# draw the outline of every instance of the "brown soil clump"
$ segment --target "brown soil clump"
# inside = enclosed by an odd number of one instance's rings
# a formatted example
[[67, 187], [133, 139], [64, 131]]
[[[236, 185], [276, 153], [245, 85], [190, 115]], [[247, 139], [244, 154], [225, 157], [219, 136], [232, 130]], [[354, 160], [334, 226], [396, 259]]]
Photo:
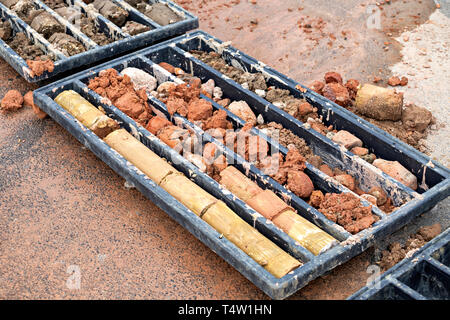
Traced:
[[46, 55], [46, 53], [36, 45], [32, 43], [32, 41], [28, 39], [24, 33], [20, 32], [12, 36], [10, 35], [8, 39], [5, 40], [6, 42], [11, 48], [13, 50], [26, 61], [29, 60], [34, 60], [38, 58], [41, 60], [52, 60], [55, 58], [51, 55]]
[[[356, 196], [349, 193], [335, 194], [337, 193], [327, 193], [323, 200], [317, 208], [321, 212], [329, 219], [345, 228], [349, 232], [353, 234], [368, 228], [379, 219], [378, 217], [371, 212], [372, 206], [364, 207]], [[315, 202], [316, 206], [317, 202]]]
[[1, 111], [4, 112], [12, 112], [22, 108], [24, 100], [23, 96], [22, 95], [19, 91], [15, 90], [9, 90], [5, 95], [1, 101]]
[[389, 245], [388, 249], [383, 251], [381, 260], [379, 262], [380, 266], [384, 271], [392, 267], [406, 257], [410, 256], [428, 242], [441, 233], [441, 225], [438, 223], [433, 225], [420, 228], [415, 234], [411, 235], [404, 245], [397, 242], [395, 242]]
[[99, 72], [99, 76], [89, 81], [88, 88], [94, 91], [98, 94], [109, 99], [116, 107], [143, 126], [147, 124], [148, 120], [152, 117], [152, 112], [147, 103], [147, 97], [145, 89], [135, 90], [130, 78], [126, 75], [121, 77], [115, 69], [108, 69]]

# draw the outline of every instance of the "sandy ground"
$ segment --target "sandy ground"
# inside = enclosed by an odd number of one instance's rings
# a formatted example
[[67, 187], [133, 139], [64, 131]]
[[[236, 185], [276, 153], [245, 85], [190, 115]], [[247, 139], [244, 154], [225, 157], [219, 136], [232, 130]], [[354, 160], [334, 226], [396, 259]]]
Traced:
[[[13, 114], [0, 116], [0, 161], [3, 170], [0, 179], [0, 298], [48, 299], [52, 298], [129, 299], [267, 299], [265, 295], [250, 282], [138, 192], [124, 187], [124, 181], [51, 119], [38, 120], [28, 108]], [[249, 1], [199, 0], [176, 0], [200, 17], [200, 28], [224, 40], [231, 40], [234, 46], [301, 82], [306, 84], [331, 70], [340, 71], [344, 77], [370, 81], [376, 76], [382, 77], [384, 86], [389, 75], [414, 72], [415, 76], [408, 75], [411, 88], [405, 88], [407, 99], [430, 109], [441, 123], [448, 117], [448, 72], [443, 76], [444, 65], [448, 63], [444, 43], [448, 46], [448, 19], [438, 12], [433, 1], [394, 0], [380, 9], [381, 29], [367, 29], [368, 7], [375, 2], [350, 0], [343, 2], [308, 0], [303, 1], [291, 0], [282, 1], [258, 0], [256, 5]], [[289, 299], [343, 299], [365, 285], [370, 275], [366, 271], [376, 253], [373, 248], [314, 281]], [[380, 243], [378, 247], [383, 248], [391, 241], [403, 241], [421, 226], [440, 222], [445, 229], [450, 225], [450, 199], [447, 199]], [[22, 80], [6, 62], [0, 61], [0, 97], [13, 87], [24, 93], [37, 87]], [[448, 152], [443, 145], [444, 137], [448, 137], [447, 128], [438, 128], [428, 141], [439, 161], [448, 163]], [[70, 289], [66, 283], [73, 273], [80, 271], [81, 284], [79, 289]], [[298, 21], [303, 18], [303, 22], [321, 26], [309, 34], [298, 28]], [[404, 33], [410, 34], [410, 40], [402, 45]], [[422, 56], [418, 50], [423, 47], [427, 48], [427, 56]], [[449, 13], [448, 6], [442, 4], [442, 13]], [[430, 64], [430, 68], [423, 68], [424, 63]]]
[[430, 149], [432, 158], [447, 166], [450, 166], [450, 149], [448, 144], [443, 144], [444, 141], [450, 141], [450, 112], [448, 103], [449, 99], [450, 65], [449, 53], [450, 43], [449, 31], [450, 27], [450, 18], [438, 10], [430, 16], [429, 21], [413, 30], [405, 32], [396, 39], [403, 45], [401, 52], [402, 60], [391, 67], [392, 73], [401, 76], [406, 75], [409, 79], [409, 84], [407, 88], [397, 90], [405, 93], [404, 97], [406, 103], [410, 102], [425, 107], [433, 113], [437, 119], [437, 124], [433, 126], [431, 131], [426, 140], [425, 146]]

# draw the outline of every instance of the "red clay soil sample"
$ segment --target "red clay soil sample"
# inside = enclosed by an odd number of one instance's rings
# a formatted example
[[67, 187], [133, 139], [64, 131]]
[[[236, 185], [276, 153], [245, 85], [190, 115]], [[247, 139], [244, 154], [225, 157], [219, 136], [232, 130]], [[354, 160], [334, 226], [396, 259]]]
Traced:
[[350, 233], [355, 234], [369, 227], [378, 220], [378, 217], [371, 213], [372, 206], [364, 207], [357, 197], [349, 193], [343, 193], [339, 194], [335, 193], [326, 193], [319, 206], [317, 206], [319, 201], [316, 198], [313, 203], [319, 211], [323, 213], [327, 218], [343, 227]]
[[145, 89], [135, 90], [132, 81], [127, 75], [121, 76], [118, 73], [115, 69], [107, 69], [99, 72], [99, 76], [89, 81], [88, 88], [94, 91], [98, 94], [109, 99], [116, 107], [139, 123], [140, 125], [145, 126], [150, 118], [152, 117], [152, 112], [147, 103], [147, 97]]
[[195, 99], [197, 100], [192, 100], [188, 105], [188, 120], [193, 121], [206, 120], [212, 116], [212, 113], [213, 109], [212, 105], [209, 101], [202, 99]]
[[189, 85], [185, 83], [170, 87], [168, 91], [168, 99], [162, 99], [166, 104], [170, 114], [178, 113], [182, 116], [187, 117], [191, 121], [199, 121], [206, 120], [212, 117], [213, 108], [211, 103], [204, 99], [199, 99], [201, 82], [196, 79], [192, 79], [189, 84]]
[[325, 85], [326, 84], [320, 81], [316, 80], [309, 85], [309, 88], [316, 92], [317, 93], [322, 95], [322, 91]]
[[34, 112], [37, 116], [38, 118], [43, 119], [47, 117], [47, 114], [34, 104], [33, 93], [31, 90], [24, 95], [24, 101], [23, 105], [26, 107], [31, 107]]
[[216, 145], [212, 143], [207, 143], [203, 149], [203, 158], [206, 164], [207, 168], [206, 173], [215, 180], [219, 182], [221, 178], [220, 176], [220, 172], [226, 169], [228, 165], [225, 155], [219, 153]]
[[336, 103], [341, 106], [345, 107], [349, 105], [351, 102], [350, 95], [346, 87], [341, 84], [342, 83], [335, 82], [331, 82], [326, 84], [322, 90], [322, 95], [326, 98]]
[[[314, 186], [311, 180], [303, 171], [306, 167], [306, 160], [296, 148], [290, 148], [284, 160], [281, 153], [267, 159], [261, 163], [261, 170], [272, 177], [276, 181], [301, 198], [308, 198], [314, 190]], [[274, 173], [270, 174], [271, 168], [274, 164], [273, 159], [279, 160], [279, 169]]]
[[19, 91], [15, 90], [9, 90], [5, 95], [1, 101], [1, 111], [4, 112], [12, 112], [22, 108], [24, 100], [23, 96], [22, 95]]
[[146, 127], [146, 129], [150, 132], [155, 135], [157, 135], [160, 130], [165, 127], [168, 126], [172, 125], [172, 123], [166, 119], [163, 118], [158, 116], [156, 116], [149, 120], [149, 121]]
[[41, 76], [45, 71], [52, 72], [54, 71], [54, 65], [53, 61], [49, 60], [41, 60], [37, 57], [36, 60], [27, 60], [26, 62], [29, 67], [31, 70], [30, 76], [32, 77], [37, 76]]
[[391, 243], [388, 248], [382, 252], [382, 257], [379, 263], [380, 266], [384, 271], [392, 267], [406, 257], [410, 256], [428, 242], [441, 233], [441, 225], [438, 223], [430, 226], [426, 226], [419, 229], [415, 234], [411, 235], [404, 245], [397, 242]]
[[336, 83], [343, 84], [343, 80], [341, 75], [339, 73], [335, 72], [327, 72], [324, 77], [325, 83]]
[[231, 122], [227, 120], [227, 114], [225, 110], [216, 110], [210, 118], [205, 120], [204, 122], [203, 129], [204, 131], [217, 128], [222, 129], [233, 129], [233, 126]]
[[[291, 145], [294, 145], [298, 150], [307, 160], [309, 162], [314, 165], [312, 158], [315, 157], [312, 151], [309, 147], [305, 140], [294, 134], [290, 129], [284, 128], [281, 124], [274, 122], [270, 122], [266, 124], [257, 125], [257, 128], [262, 132], [269, 137], [273, 139], [277, 138], [280, 144], [287, 148]], [[321, 162], [316, 166], [320, 166]]]

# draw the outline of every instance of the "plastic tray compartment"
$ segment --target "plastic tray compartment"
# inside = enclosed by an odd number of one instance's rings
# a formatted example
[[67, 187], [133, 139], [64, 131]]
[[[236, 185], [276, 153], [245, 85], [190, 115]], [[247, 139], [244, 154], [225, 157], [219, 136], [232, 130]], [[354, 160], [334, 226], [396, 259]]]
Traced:
[[46, 54], [52, 54], [54, 58], [54, 71], [50, 73], [46, 71], [42, 75], [32, 77], [28, 65], [24, 59], [8, 46], [6, 42], [0, 39], [0, 56], [4, 59], [23, 77], [29, 82], [36, 82], [53, 77], [63, 72], [95, 64], [123, 53], [132, 51], [187, 32], [198, 27], [198, 18], [171, 1], [165, 0], [148, 0], [149, 4], [156, 3], [164, 3], [183, 19], [179, 21], [163, 26], [158, 24], [123, 0], [112, 0], [112, 2], [129, 13], [127, 20], [138, 22], [151, 28], [147, 31], [132, 36], [125, 32], [118, 26], [97, 12], [80, 0], [65, 0], [66, 4], [73, 7], [81, 14], [86, 17], [92, 18], [99, 31], [106, 35], [112, 42], [105, 45], [99, 45], [79, 30], [77, 26], [62, 17], [40, 0], [33, 0], [35, 8], [47, 11], [64, 27], [66, 33], [72, 36], [84, 46], [87, 51], [71, 56], [67, 56], [53, 46], [44, 37], [18, 17], [16, 13], [0, 3], [0, 18], [11, 23], [13, 33], [24, 32], [28, 39], [39, 47]]
[[[364, 251], [373, 244], [376, 239], [382, 238], [400, 228], [419, 214], [429, 209], [449, 194], [450, 172], [436, 164], [426, 170], [426, 177], [431, 189], [420, 194], [406, 187], [359, 158], [341, 150], [339, 146], [314, 131], [304, 128], [303, 124], [283, 112], [194, 58], [180, 47], [192, 45], [192, 49], [201, 49], [213, 39], [204, 33], [197, 32], [162, 43], [93, 68], [34, 91], [35, 103], [46, 112], [122, 176], [136, 185], [139, 190], [272, 298], [283, 299], [294, 293], [314, 279]], [[120, 72], [127, 67], [139, 68], [155, 76], [159, 83], [176, 78], [156, 64], [164, 61], [193, 73], [204, 81], [212, 79], [223, 89], [224, 95], [234, 100], [245, 100], [257, 114], [262, 113], [267, 122], [278, 121], [307, 141], [317, 154], [321, 155], [327, 164], [341, 167], [355, 176], [362, 186], [371, 183], [382, 187], [400, 208], [388, 215], [374, 206], [371, 211], [380, 218], [372, 227], [352, 235], [340, 226], [327, 219], [324, 215], [224, 146], [220, 147], [228, 159], [233, 159], [234, 166], [261, 186], [272, 190], [285, 199], [290, 199], [290, 205], [302, 216], [333, 236], [339, 241], [337, 245], [316, 256], [295, 242], [278, 228], [269, 223], [240, 200], [226, 192], [213, 180], [115, 107], [104, 103], [104, 99], [86, 87], [88, 82], [104, 69], [113, 68]], [[174, 203], [173, 198], [139, 176], [134, 175], [134, 171], [116, 156], [112, 157], [111, 152], [96, 136], [82, 129], [78, 123], [52, 100], [60, 91], [74, 89], [96, 106], [100, 106], [113, 118], [120, 121], [121, 125], [156, 153], [165, 158], [176, 157], [177, 161], [172, 161], [175, 167], [189, 176], [200, 186], [226, 203], [245, 220], [253, 225], [262, 233], [292, 255], [302, 261], [303, 265], [280, 279], [274, 277], [235, 247], [223, 239], [219, 241], [209, 226], [197, 221], [197, 217], [179, 204], [173, 208], [167, 203]], [[338, 109], [308, 92], [302, 93], [294, 88], [296, 83], [270, 69], [264, 67], [265, 72], [298, 95], [303, 94], [316, 105], [333, 110], [333, 114], [341, 116], [335, 122], [355, 122], [366, 135], [372, 134], [356, 119], [342, 113]], [[316, 188], [326, 192], [352, 192], [345, 187], [327, 176], [308, 163], [306, 171]], [[173, 123], [186, 128], [202, 137], [202, 141], [220, 143], [182, 116], [176, 114], [169, 118]], [[386, 148], [407, 147], [385, 134], [378, 138]], [[418, 166], [428, 164], [429, 160], [423, 155], [407, 151], [410, 161]], [[166, 105], [150, 95], [149, 104], [168, 116]], [[226, 110], [229, 119], [236, 128], [243, 127], [244, 121]], [[266, 139], [272, 148], [278, 147], [257, 129], [253, 128], [252, 133]], [[286, 148], [278, 146], [280, 152], [286, 155]], [[232, 50], [217, 43], [217, 48]], [[363, 205], [369, 205], [367, 201], [360, 198]], [[213, 107], [218, 110], [222, 107], [214, 103]], [[236, 59], [249, 58], [240, 54]], [[400, 158], [398, 152], [395, 159]]]
[[410, 257], [403, 260], [377, 278], [369, 285], [363, 288], [348, 298], [350, 300], [450, 300], [450, 228], [442, 233], [424, 246]]

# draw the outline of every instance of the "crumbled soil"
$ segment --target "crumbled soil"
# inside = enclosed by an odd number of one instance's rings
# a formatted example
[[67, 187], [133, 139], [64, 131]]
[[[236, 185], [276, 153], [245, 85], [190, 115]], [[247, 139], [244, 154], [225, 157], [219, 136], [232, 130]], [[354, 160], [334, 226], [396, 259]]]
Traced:
[[43, 119], [49, 116], [38, 107], [34, 104], [33, 93], [32, 91], [28, 91], [24, 96], [24, 101], [23, 105], [26, 107], [31, 107], [33, 111], [36, 115], [38, 118]]
[[79, 27], [82, 33], [83, 33], [96, 43], [99, 45], [105, 45], [110, 43], [114, 41], [114, 39], [108, 37], [105, 33], [101, 32], [95, 23], [94, 19], [69, 6], [62, 0], [47, 0], [43, 2], [54, 10], [58, 14], [73, 24]]
[[11, 48], [13, 50], [20, 56], [25, 60], [34, 60], [38, 58], [41, 60], [54, 60], [54, 56], [51, 54], [48, 55], [41, 49], [30, 41], [24, 33], [21, 32], [16, 34], [5, 41]]
[[31, 71], [30, 75], [33, 77], [36, 76], [41, 76], [45, 71], [49, 72], [53, 72], [54, 70], [54, 65], [53, 61], [49, 60], [40, 60], [40, 58], [36, 58], [35, 60], [27, 60], [26, 62]]
[[170, 24], [183, 20], [182, 17], [179, 16], [171, 9], [164, 3], [156, 3], [152, 5], [147, 2], [149, 1], [137, 0], [124, 0], [128, 3], [137, 9], [142, 13], [160, 25], [164, 26]]
[[350, 233], [355, 234], [369, 227], [374, 223], [380, 219], [377, 216], [373, 214], [371, 210], [372, 206], [364, 207], [357, 197], [349, 193], [335, 194], [337, 193], [328, 193], [324, 195], [322, 202], [316, 198], [312, 204], [329, 219], [345, 228]]
[[307, 144], [305, 140], [301, 138], [296, 135], [290, 130], [283, 127], [282, 125], [275, 122], [271, 122], [269, 123], [255, 126], [264, 133], [271, 138], [278, 138], [279, 143], [287, 148], [291, 145], [294, 145], [296, 149], [300, 152], [300, 154], [306, 158], [309, 163], [310, 160], [314, 155], [312, 151]]
[[[244, 87], [259, 94], [260, 91], [264, 92], [262, 96], [267, 100], [286, 112], [303, 122], [307, 122], [308, 118], [318, 119], [317, 109], [313, 107], [303, 99], [296, 98], [290, 94], [288, 90], [279, 89], [274, 87], [268, 87], [263, 74], [261, 73], [248, 73], [227, 64], [225, 60], [216, 52], [208, 52], [193, 50], [192, 49], [191, 54], [198, 59], [209, 65], [213, 68], [224, 74], [243, 86]], [[326, 127], [323, 128], [325, 134], [330, 130]]]
[[25, 60], [27, 64], [31, 71], [30, 76], [38, 76], [42, 75], [45, 71], [53, 72], [54, 68], [54, 54], [48, 54], [50, 55], [45, 54], [43, 50], [36, 45], [31, 42], [24, 33], [20, 32], [13, 35], [9, 22], [6, 22], [0, 25], [0, 34], [2, 35], [2, 39], [20, 56]]
[[124, 25], [128, 18], [129, 14], [128, 12], [112, 2], [108, 0], [94, 0], [93, 5], [99, 12], [102, 15], [106, 18], [111, 21], [118, 26], [121, 27]]
[[69, 34], [61, 33], [55, 33], [49, 38], [49, 42], [51, 42], [55, 48], [62, 52], [65, 56], [72, 56], [86, 51], [86, 50], [83, 44], [82, 44], [73, 37], [68, 35]]
[[410, 256], [428, 242], [441, 233], [441, 225], [437, 223], [430, 226], [421, 227], [417, 232], [409, 237], [403, 245], [397, 242], [391, 243], [386, 250], [383, 251], [381, 259], [378, 263], [384, 272], [405, 258]]
[[132, 36], [135, 35], [151, 30], [152, 28], [148, 26], [144, 25], [134, 21], [127, 21], [123, 27], [122, 26], [122, 31]]
[[0, 108], [2, 112], [12, 112], [22, 108], [24, 100], [23, 96], [22, 95], [19, 91], [15, 90], [9, 90], [5, 95], [1, 101], [1, 103]]
[[106, 18], [111, 21], [119, 27], [121, 27], [123, 31], [131, 35], [135, 35], [152, 29], [151, 27], [139, 23], [135, 21], [130, 20], [128, 11], [115, 4], [111, 1], [107, 0], [95, 0], [92, 5]]
[[119, 109], [143, 126], [145, 126], [152, 115], [152, 112], [148, 105], [147, 100], [148, 100], [145, 89], [135, 90], [130, 78], [128, 75], [120, 76], [114, 68], [100, 71], [98, 76], [88, 82], [88, 88], [94, 91], [98, 94], [108, 99]]

